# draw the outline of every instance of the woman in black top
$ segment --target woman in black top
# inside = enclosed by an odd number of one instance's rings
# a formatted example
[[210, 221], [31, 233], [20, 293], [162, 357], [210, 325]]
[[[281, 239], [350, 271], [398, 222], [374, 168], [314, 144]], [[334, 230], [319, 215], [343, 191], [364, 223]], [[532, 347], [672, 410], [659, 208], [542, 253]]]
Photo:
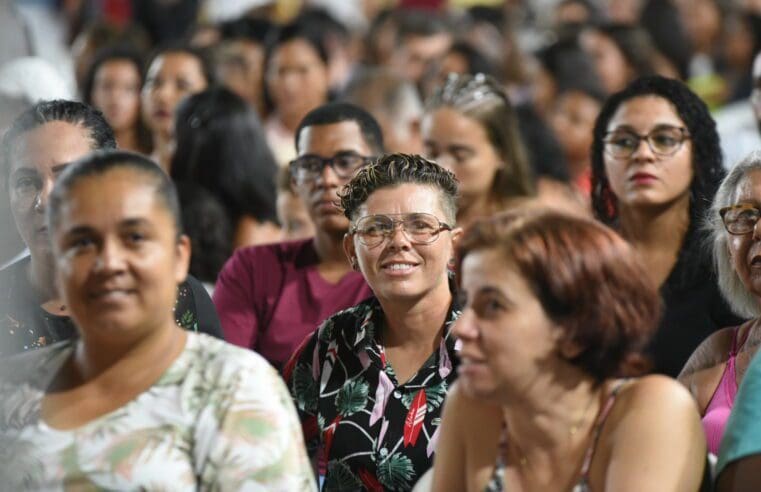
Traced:
[[715, 124], [703, 102], [683, 84], [674, 80], [654, 76], [639, 78], [607, 100], [596, 121], [592, 151], [592, 205], [598, 219], [618, 230], [641, 256], [653, 281], [659, 286], [665, 310], [650, 348], [655, 371], [676, 376], [692, 352], [703, 339], [721, 327], [737, 324], [739, 320], [733, 315], [719, 293], [709, 252], [704, 247], [700, 223], [711, 203], [723, 175], [722, 156]]
[[[2, 178], [9, 194], [14, 220], [21, 236], [30, 251], [30, 255], [0, 272], [0, 355], [8, 355], [43, 346], [74, 336], [75, 332], [66, 307], [58, 295], [53, 278], [54, 271], [50, 242], [44, 217], [47, 200], [55, 178], [67, 164], [95, 150], [112, 148], [116, 146], [113, 132], [99, 112], [81, 103], [59, 100], [39, 103], [18, 117], [4, 137], [2, 148]], [[189, 279], [180, 286], [174, 315], [179, 325], [187, 329], [205, 332], [221, 338], [219, 321], [209, 298], [197, 280]]]

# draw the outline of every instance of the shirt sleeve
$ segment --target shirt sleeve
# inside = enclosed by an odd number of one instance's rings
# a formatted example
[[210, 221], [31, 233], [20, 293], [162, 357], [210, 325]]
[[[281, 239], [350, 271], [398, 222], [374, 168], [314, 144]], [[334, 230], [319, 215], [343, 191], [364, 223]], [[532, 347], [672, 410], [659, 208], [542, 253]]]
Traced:
[[320, 367], [315, 367], [319, 362], [320, 358], [319, 329], [306, 337], [284, 368], [284, 377], [297, 411], [308, 453], [310, 458], [314, 458], [319, 446], [318, 403], [319, 393], [319, 377]]
[[254, 283], [252, 279], [254, 273], [251, 267], [254, 262], [245, 256], [250, 249], [246, 248], [236, 251], [223, 268], [218, 277], [213, 296], [213, 301], [217, 310], [226, 341], [233, 344], [244, 348], [255, 349], [257, 341], [259, 326], [257, 308], [252, 290]]
[[286, 387], [276, 371], [267, 364], [263, 370], [256, 368], [225, 375], [226, 384], [205, 408], [199, 420], [195, 446], [196, 458], [201, 464], [200, 474], [202, 490], [257, 490], [280, 491], [316, 491], [316, 485], [310, 462], [307, 457], [298, 420]]

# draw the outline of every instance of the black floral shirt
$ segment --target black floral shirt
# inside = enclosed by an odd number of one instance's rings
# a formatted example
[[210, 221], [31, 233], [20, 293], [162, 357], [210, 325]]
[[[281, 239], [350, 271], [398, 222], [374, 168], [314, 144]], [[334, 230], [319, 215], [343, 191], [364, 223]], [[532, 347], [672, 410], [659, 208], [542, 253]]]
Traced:
[[454, 302], [449, 309], [440, 346], [407, 383], [399, 384], [391, 366], [386, 363], [384, 348], [379, 341], [385, 320], [382, 308], [375, 297], [330, 317], [302, 344], [284, 370], [286, 380], [299, 413], [309, 454], [316, 459], [322, 490], [410, 490], [425, 471], [431, 467], [439, 428], [442, 404], [448, 389], [456, 377], [456, 343], [450, 328], [461, 312]]
[[[52, 314], [41, 307], [36, 294], [27, 277], [27, 270], [31, 258], [26, 257], [0, 271], [0, 356], [6, 356], [42, 347], [77, 336], [77, 329], [69, 316]], [[186, 330], [205, 333], [223, 339], [219, 320], [211, 300], [200, 282], [190, 276], [178, 287], [178, 296], [174, 309], [175, 321]]]

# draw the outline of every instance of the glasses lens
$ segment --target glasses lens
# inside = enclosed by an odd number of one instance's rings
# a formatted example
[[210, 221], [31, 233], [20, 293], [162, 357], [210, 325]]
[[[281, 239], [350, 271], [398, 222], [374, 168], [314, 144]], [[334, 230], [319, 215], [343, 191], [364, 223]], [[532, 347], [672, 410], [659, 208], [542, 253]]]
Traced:
[[409, 238], [415, 242], [424, 243], [432, 242], [436, 237], [440, 229], [440, 224], [437, 218], [429, 214], [419, 213], [415, 213], [405, 217], [403, 221], [403, 227]]
[[373, 246], [378, 244], [383, 241], [385, 237], [393, 231], [394, 225], [393, 220], [386, 216], [380, 215], [364, 217], [357, 222], [355, 230], [357, 235], [362, 243], [368, 246]]
[[333, 168], [337, 175], [342, 178], [346, 178], [351, 177], [358, 168], [361, 167], [364, 161], [363, 157], [355, 154], [344, 154], [335, 156], [333, 160]]
[[649, 137], [649, 141], [652, 148], [656, 153], [664, 155], [670, 155], [676, 152], [680, 146], [684, 138], [681, 130], [675, 129], [663, 129], [652, 132]]
[[610, 154], [616, 157], [625, 157], [631, 155], [637, 147], [639, 143], [639, 136], [626, 132], [617, 132], [610, 135], [606, 141], [606, 146]]
[[724, 222], [727, 229], [730, 233], [737, 234], [744, 234], [753, 230], [761, 214], [758, 209], [752, 208], [739, 207], [730, 209], [724, 214]]
[[291, 172], [297, 182], [309, 181], [319, 174], [322, 168], [322, 162], [319, 158], [311, 156], [303, 156], [291, 161]]

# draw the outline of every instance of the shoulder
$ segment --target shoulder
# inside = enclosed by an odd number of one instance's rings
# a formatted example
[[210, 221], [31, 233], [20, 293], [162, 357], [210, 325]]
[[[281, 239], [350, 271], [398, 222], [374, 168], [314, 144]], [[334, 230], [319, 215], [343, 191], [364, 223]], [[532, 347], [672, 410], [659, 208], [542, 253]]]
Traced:
[[618, 393], [617, 398], [625, 408], [653, 408], [659, 412], [668, 410], [692, 412], [696, 409], [694, 400], [688, 391], [674, 379], [661, 375], [649, 375], [625, 383]]
[[279, 376], [277, 372], [262, 356], [251, 350], [236, 346], [203, 333], [189, 332], [187, 349], [190, 364], [196, 367], [206, 375], [217, 381], [230, 381], [235, 380], [242, 384], [260, 385], [268, 381], [279, 380]]
[[690, 390], [693, 395], [697, 395], [701, 387], [714, 379], [714, 372], [718, 371], [723, 372], [723, 364], [727, 361], [735, 332], [739, 328], [734, 326], [720, 329], [707, 337], [693, 352], [678, 376], [678, 380]]
[[482, 418], [487, 420], [475, 420], [480, 424], [498, 422], [502, 422], [502, 413], [500, 407], [497, 405], [487, 403], [482, 399], [476, 398], [468, 394], [459, 381], [455, 381], [450, 388], [445, 399], [445, 404], [447, 414], [454, 418], [463, 419]]
[[314, 251], [312, 239], [301, 240], [244, 247], [236, 250], [224, 266], [223, 271], [230, 273], [232, 270], [233, 272], [259, 270], [264, 269], [269, 271], [283, 265], [292, 265], [299, 256]]

